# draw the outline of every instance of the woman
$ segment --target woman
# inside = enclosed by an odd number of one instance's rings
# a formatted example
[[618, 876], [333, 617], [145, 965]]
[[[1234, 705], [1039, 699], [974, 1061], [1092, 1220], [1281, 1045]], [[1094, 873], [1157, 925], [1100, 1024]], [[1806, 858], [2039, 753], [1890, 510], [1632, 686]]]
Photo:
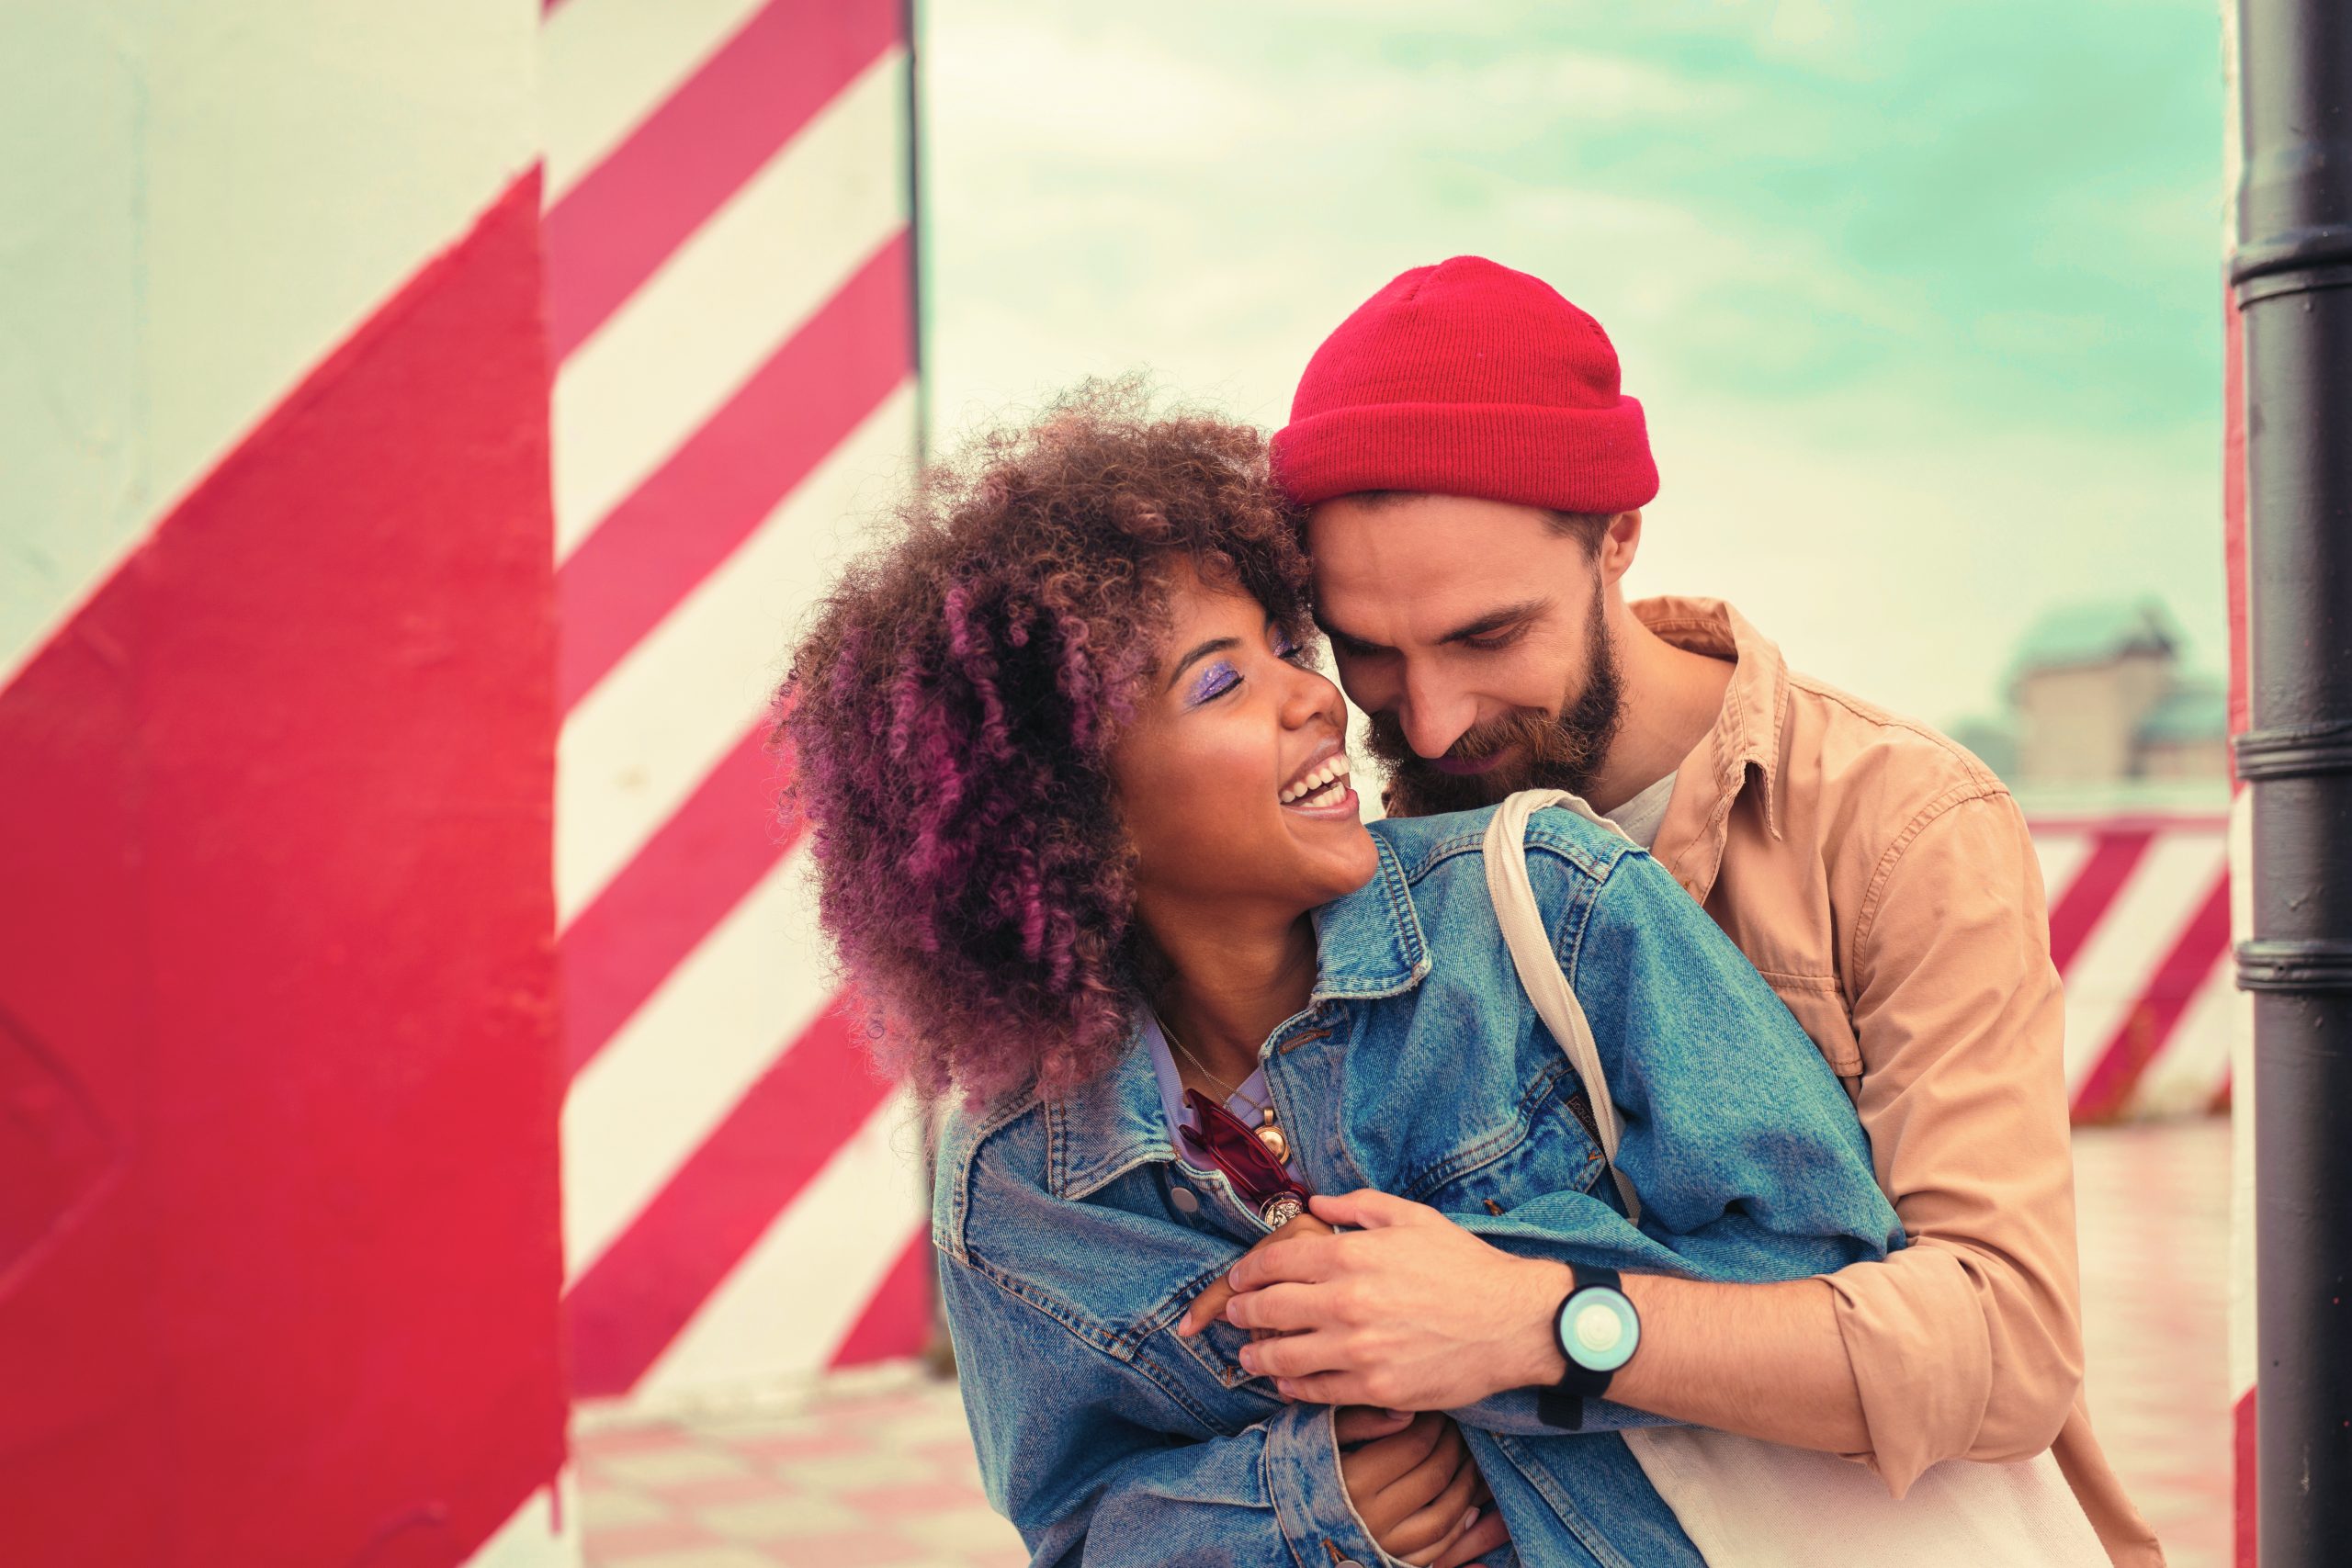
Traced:
[[1645, 853], [1567, 812], [1539, 812], [1526, 839], [1538, 904], [1588, 1011], [1625, 1127], [1618, 1163], [1644, 1199], [1640, 1225], [1627, 1220], [1577, 1102], [1581, 1089], [1521, 993], [1488, 902], [1479, 849], [1486, 812], [1363, 826], [1347, 774], [1340, 694], [1308, 664], [1304, 566], [1252, 430], [1201, 417], [1149, 419], [1116, 392], [1066, 402], [1032, 431], [986, 440], [916, 501], [902, 537], [849, 572], [797, 656], [782, 701], [820, 872], [820, 914], [856, 984], [880, 1009], [886, 1052], [924, 1094], [959, 1099], [939, 1151], [933, 1232], [967, 1407], [991, 1500], [1019, 1526], [1039, 1562], [1463, 1562], [1472, 1554], [1555, 1563], [1698, 1563], [1699, 1556], [1613, 1429], [1645, 1418], [1599, 1403], [1573, 1433], [1540, 1420], [1532, 1390], [1415, 1419], [1289, 1404], [1239, 1364], [1240, 1330], [1177, 1331], [1185, 1305], [1285, 1213], [1204, 1144], [1237, 1118], [1299, 1185], [1329, 1194], [1372, 1187], [1432, 1206], [1505, 1250], [1574, 1264], [1730, 1279], [1797, 1278], [1883, 1254], [1901, 1240], [1849, 1107], [1816, 1051], [1727, 940]]

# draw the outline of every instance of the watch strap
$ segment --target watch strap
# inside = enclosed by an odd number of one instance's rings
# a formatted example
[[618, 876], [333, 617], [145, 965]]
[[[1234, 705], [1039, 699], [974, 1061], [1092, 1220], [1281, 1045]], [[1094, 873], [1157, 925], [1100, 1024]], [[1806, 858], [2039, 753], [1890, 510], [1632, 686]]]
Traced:
[[1568, 1431], [1582, 1431], [1586, 1401], [1584, 1396], [1561, 1392], [1554, 1387], [1537, 1390], [1536, 1405], [1538, 1419], [1549, 1427]]
[[1557, 1384], [1537, 1391], [1537, 1416], [1547, 1425], [1570, 1431], [1582, 1430], [1585, 1403], [1603, 1395], [1613, 1380], [1613, 1371], [1583, 1367], [1570, 1353], [1560, 1330], [1576, 1298], [1589, 1290], [1602, 1289], [1623, 1295], [1621, 1276], [1615, 1269], [1580, 1264], [1572, 1266], [1572, 1287], [1553, 1314], [1554, 1333], [1567, 1370]]

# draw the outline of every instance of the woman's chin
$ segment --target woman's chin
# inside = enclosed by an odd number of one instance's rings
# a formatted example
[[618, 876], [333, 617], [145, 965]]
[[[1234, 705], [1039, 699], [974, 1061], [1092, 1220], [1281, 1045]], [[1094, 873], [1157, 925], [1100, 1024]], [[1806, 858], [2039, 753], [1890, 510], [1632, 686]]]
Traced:
[[1340, 800], [1319, 807], [1278, 806], [1289, 828], [1292, 840], [1301, 852], [1303, 881], [1311, 881], [1315, 895], [1312, 902], [1319, 904], [1360, 889], [1377, 872], [1377, 853], [1372, 836], [1361, 818], [1359, 798], [1351, 787]]

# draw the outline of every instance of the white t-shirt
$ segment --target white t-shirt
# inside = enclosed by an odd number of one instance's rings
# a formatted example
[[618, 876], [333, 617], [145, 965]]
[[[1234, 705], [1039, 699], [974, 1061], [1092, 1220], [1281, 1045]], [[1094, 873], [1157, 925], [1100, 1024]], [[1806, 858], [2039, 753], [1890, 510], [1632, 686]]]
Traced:
[[1677, 775], [1670, 773], [1643, 790], [1608, 815], [1608, 818], [1630, 839], [1646, 850], [1652, 847], [1671, 799]]

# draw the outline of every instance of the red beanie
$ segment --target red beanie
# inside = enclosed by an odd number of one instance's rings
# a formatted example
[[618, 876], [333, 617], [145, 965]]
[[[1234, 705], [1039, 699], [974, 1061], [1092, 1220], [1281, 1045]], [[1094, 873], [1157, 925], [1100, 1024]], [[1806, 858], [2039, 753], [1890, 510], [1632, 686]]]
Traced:
[[1467, 255], [1402, 273], [1343, 321], [1316, 352], [1299, 383], [1288, 424], [1272, 437], [1275, 478], [1291, 500], [1301, 506], [1363, 491], [1396, 491], [1465, 496], [1565, 512], [1611, 513], [1644, 506], [1659, 488], [1640, 405], [1621, 393], [1618, 357], [1600, 324], [1539, 279], [1482, 258]]

